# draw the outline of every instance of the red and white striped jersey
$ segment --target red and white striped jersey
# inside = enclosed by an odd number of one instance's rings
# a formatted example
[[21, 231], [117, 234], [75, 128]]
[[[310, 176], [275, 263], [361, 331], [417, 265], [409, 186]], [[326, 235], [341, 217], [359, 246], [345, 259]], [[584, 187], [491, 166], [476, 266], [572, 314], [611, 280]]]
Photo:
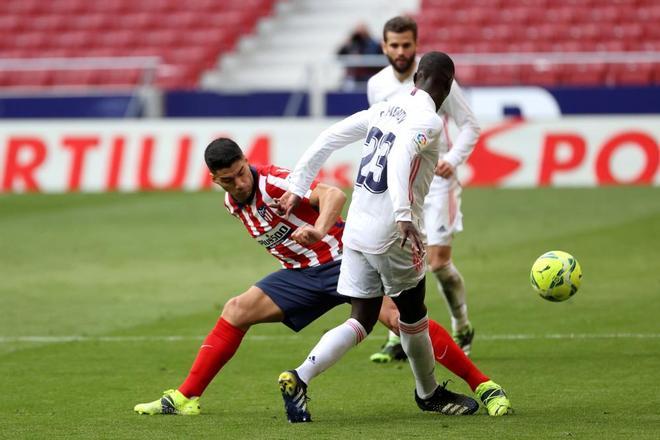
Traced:
[[[243, 204], [236, 202], [228, 192], [225, 196], [225, 206], [229, 213], [241, 220], [250, 235], [262, 245], [274, 256], [279, 259], [284, 268], [289, 269], [312, 267], [334, 261], [341, 260], [344, 223], [341, 217], [337, 222], [320, 241], [308, 247], [301, 245], [290, 239], [291, 234], [299, 227], [306, 225], [314, 225], [318, 217], [318, 210], [310, 204], [311, 189], [303, 198], [300, 204], [291, 214], [288, 219], [279, 216], [275, 210], [271, 209], [268, 205], [273, 203], [275, 198], [280, 198], [289, 188], [289, 171], [272, 165], [264, 166], [250, 167], [255, 183], [254, 193], [250, 201]], [[316, 185], [316, 181], [311, 186], [312, 190]]]

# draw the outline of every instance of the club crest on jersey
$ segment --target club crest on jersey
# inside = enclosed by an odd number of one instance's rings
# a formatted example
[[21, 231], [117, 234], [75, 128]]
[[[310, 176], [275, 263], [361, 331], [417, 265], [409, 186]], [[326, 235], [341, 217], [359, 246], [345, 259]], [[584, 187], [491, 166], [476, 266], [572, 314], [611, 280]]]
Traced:
[[279, 223], [270, 230], [259, 236], [256, 239], [258, 243], [269, 249], [274, 247], [280, 244], [286, 240], [290, 235], [293, 229], [288, 225], [284, 223]]
[[420, 147], [424, 147], [428, 142], [428, 140], [427, 136], [423, 133], [418, 133], [415, 137], [415, 143]]
[[266, 205], [259, 205], [261, 206], [257, 206], [257, 211], [260, 216], [267, 222], [271, 222], [273, 219], [273, 215]]

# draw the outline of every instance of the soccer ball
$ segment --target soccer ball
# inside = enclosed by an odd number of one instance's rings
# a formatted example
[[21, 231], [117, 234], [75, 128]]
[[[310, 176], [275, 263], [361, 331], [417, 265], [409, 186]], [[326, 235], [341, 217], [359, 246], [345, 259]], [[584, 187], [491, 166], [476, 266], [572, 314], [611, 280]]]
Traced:
[[571, 255], [562, 251], [551, 251], [545, 253], [536, 259], [532, 267], [530, 275], [530, 280], [533, 287], [541, 297], [549, 301], [558, 302], [564, 301], [573, 296], [577, 291], [580, 285], [582, 276], [582, 270], [577, 260]]

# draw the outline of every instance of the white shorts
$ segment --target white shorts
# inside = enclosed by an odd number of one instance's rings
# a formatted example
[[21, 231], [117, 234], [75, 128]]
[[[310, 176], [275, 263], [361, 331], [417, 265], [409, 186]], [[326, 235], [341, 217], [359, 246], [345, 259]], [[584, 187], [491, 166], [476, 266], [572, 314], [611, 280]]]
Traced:
[[446, 179], [436, 176], [435, 175], [430, 186], [429, 192], [424, 201], [424, 216], [425, 230], [428, 246], [451, 246], [452, 240], [454, 234], [463, 230], [462, 215], [460, 208], [462, 187], [456, 178]]
[[424, 278], [426, 269], [425, 257], [413, 262], [412, 248], [409, 241], [403, 249], [397, 240], [384, 254], [370, 254], [354, 250], [344, 246], [337, 290], [341, 295], [358, 298], [373, 298], [385, 295], [396, 296], [402, 291], [413, 288]]

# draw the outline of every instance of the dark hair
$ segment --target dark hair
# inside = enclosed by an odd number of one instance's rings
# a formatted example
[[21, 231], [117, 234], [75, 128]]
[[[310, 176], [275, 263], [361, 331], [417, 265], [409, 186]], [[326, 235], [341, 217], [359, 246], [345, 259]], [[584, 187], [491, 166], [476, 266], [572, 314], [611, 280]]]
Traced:
[[414, 19], [407, 16], [396, 16], [385, 23], [383, 30], [383, 41], [387, 41], [387, 32], [402, 33], [408, 31], [412, 31], [414, 40], [416, 41], [418, 32], [417, 28], [417, 24]]
[[205, 161], [208, 168], [211, 172], [215, 172], [220, 169], [229, 167], [235, 163], [238, 160], [242, 159], [244, 156], [242, 151], [236, 142], [228, 138], [217, 138], [208, 145], [205, 151], [204, 156]]
[[417, 69], [418, 72], [423, 72], [425, 77], [446, 81], [454, 77], [455, 69], [453, 61], [447, 54], [442, 52], [432, 51], [423, 55], [419, 62]]

